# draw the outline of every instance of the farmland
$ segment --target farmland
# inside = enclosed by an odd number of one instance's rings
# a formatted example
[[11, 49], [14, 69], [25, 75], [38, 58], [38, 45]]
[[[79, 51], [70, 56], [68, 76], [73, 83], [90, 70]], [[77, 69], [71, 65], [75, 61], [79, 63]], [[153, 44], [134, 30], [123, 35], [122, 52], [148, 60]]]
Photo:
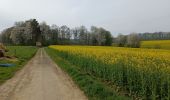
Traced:
[[8, 64], [13, 64], [16, 66], [8, 67], [0, 67], [0, 84], [1, 84], [5, 81], [12, 77], [16, 71], [20, 69], [35, 53], [37, 50], [37, 48], [36, 47], [22, 46], [9, 46], [7, 47], [9, 51], [9, 53], [8, 51], [6, 55], [14, 57], [13, 59], [2, 59], [0, 62], [1, 64], [10, 63]]
[[161, 49], [170, 49], [170, 40], [154, 40], [150, 41], [142, 41], [141, 44], [141, 48], [148, 48]]
[[[113, 86], [119, 87], [118, 92], [121, 90], [127, 91], [119, 94], [122, 96], [123, 95], [121, 94], [130, 96], [134, 98], [151, 99], [170, 99], [170, 51], [168, 50], [146, 49], [142, 49], [124, 48], [116, 47], [86, 46], [50, 46], [47, 50], [48, 53], [53, 59], [55, 54], [59, 57], [76, 66], [77, 70], [84, 74], [89, 76], [103, 84], [107, 87], [107, 89], [103, 89], [101, 85], [101, 91], [106, 91], [102, 93], [101, 94], [108, 93], [104, 96], [111, 95], [110, 91], [115, 92], [117, 92]], [[94, 93], [89, 93], [88, 89], [86, 89], [82, 88], [89, 97], [93, 97], [93, 95], [95, 95], [100, 94], [99, 91], [91, 91]], [[80, 87], [84, 87], [79, 84], [79, 80], [77, 78], [78, 83]], [[70, 73], [74, 73], [74, 71], [70, 71]], [[75, 77], [74, 74], [73, 77]], [[67, 69], [69, 68], [64, 68]]]

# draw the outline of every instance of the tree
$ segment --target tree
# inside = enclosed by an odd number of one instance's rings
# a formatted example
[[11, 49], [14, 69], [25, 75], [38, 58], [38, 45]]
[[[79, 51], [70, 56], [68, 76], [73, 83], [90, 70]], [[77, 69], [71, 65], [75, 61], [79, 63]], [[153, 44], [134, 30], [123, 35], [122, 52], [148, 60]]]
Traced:
[[49, 42], [53, 42], [51, 40], [52, 34], [51, 33], [50, 26], [45, 23], [47, 22], [42, 22], [42, 24], [41, 22], [39, 26], [40, 28], [41, 34], [39, 38], [41, 37], [42, 38], [38, 41], [41, 41], [43, 45], [47, 45], [52, 44]]
[[85, 26], [80, 26], [78, 29], [79, 36], [78, 34], [79, 38], [79, 43], [82, 45], [87, 45], [87, 36], [88, 32]]
[[41, 38], [41, 33], [38, 21], [35, 19], [32, 19], [28, 20], [24, 23], [26, 24], [25, 26], [25, 30], [24, 34], [28, 37], [26, 38], [27, 42], [26, 45], [35, 45], [37, 41], [38, 42], [41, 42], [42, 36]]
[[24, 35], [24, 28], [22, 27], [17, 27], [12, 29], [10, 37], [14, 44], [19, 45], [20, 44], [24, 44], [25, 43], [25, 39], [26, 37]]
[[105, 45], [106, 38], [105, 37], [105, 31], [106, 33], [105, 29], [101, 28], [96, 28], [96, 35], [97, 45]]
[[91, 45], [98, 45], [98, 35], [97, 37], [98, 32], [98, 28], [94, 26], [91, 26], [91, 35], [90, 42], [91, 40]]
[[36, 42], [41, 42], [41, 37], [42, 39], [41, 34], [41, 32], [38, 21], [35, 20], [37, 19], [32, 19], [30, 20], [32, 33], [33, 38], [32, 38], [34, 46]]
[[20, 22], [15, 22], [14, 25], [16, 27], [25, 27], [26, 25], [27, 24], [23, 21], [18, 21]]
[[14, 27], [10, 27], [12, 28], [8, 28], [2, 31], [2, 33], [0, 35], [0, 42], [4, 44], [12, 44], [12, 41], [10, 37], [11, 33], [11, 31], [12, 31]]
[[73, 36], [73, 38], [72, 43], [75, 44], [79, 44], [79, 29], [77, 27], [73, 29], [72, 28], [71, 32]]
[[59, 36], [60, 41], [59, 44], [69, 44], [71, 36], [71, 33], [70, 28], [69, 28], [65, 25], [64, 25], [60, 27], [60, 31]]
[[113, 41], [113, 39], [111, 33], [108, 31], [106, 31], [105, 34], [106, 42], [105, 40], [105, 45], [110, 46], [112, 45]]
[[127, 46], [135, 48], [139, 48], [140, 46], [140, 39], [139, 35], [135, 33], [131, 33], [131, 34], [127, 36]]
[[127, 36], [120, 34], [119, 34], [117, 38], [117, 45], [121, 47], [125, 46], [127, 42]]
[[112, 43], [112, 37], [111, 33], [103, 28], [98, 28], [94, 26], [92, 26], [91, 29], [91, 34], [92, 38], [91, 36], [92, 41], [91, 39], [93, 45], [103, 45], [103, 46], [107, 45], [111, 45]]
[[52, 25], [50, 29], [51, 31], [52, 36], [51, 34], [52, 38], [51, 36], [51, 44], [57, 44], [58, 43], [58, 39], [59, 31], [60, 30], [58, 26], [56, 25]]

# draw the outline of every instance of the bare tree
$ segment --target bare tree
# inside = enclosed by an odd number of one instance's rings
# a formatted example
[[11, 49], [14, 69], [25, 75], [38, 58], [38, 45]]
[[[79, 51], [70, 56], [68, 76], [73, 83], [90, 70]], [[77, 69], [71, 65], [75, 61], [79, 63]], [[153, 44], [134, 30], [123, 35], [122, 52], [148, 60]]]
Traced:
[[127, 36], [125, 35], [119, 34], [116, 41], [118, 46], [122, 47], [126, 45], [127, 41]]
[[130, 33], [132, 34], [128, 35], [127, 40], [127, 46], [137, 48], [141, 47], [140, 46], [140, 39], [139, 35], [135, 33]]
[[58, 38], [60, 29], [59, 26], [55, 25], [53, 25], [50, 27], [52, 36], [51, 37], [51, 44], [57, 44], [58, 42]]
[[45, 40], [49, 40], [51, 36], [50, 31], [50, 26], [45, 23], [47, 22], [42, 22], [41, 24], [40, 22], [40, 26], [39, 24], [40, 28], [41, 34]]

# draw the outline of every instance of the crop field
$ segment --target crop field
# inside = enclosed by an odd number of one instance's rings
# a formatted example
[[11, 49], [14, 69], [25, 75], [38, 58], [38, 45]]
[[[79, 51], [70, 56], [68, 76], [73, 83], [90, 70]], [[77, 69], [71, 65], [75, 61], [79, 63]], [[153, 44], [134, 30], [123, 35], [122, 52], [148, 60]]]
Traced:
[[141, 44], [141, 48], [148, 48], [161, 49], [170, 49], [170, 40], [157, 40], [153, 41], [154, 40], [150, 41], [142, 41]]
[[5, 54], [7, 55], [15, 58], [11, 59], [2, 59], [0, 60], [0, 64], [11, 64], [15, 65], [11, 67], [4, 67], [0, 66], [0, 84], [1, 84], [5, 81], [13, 76], [15, 72], [21, 68], [35, 53], [37, 50], [37, 48], [36, 47], [26, 46], [9, 46], [6, 48], [10, 51]]
[[111, 47], [91, 46], [57, 46], [53, 45], [48, 47], [56, 50], [56, 55], [79, 67], [79, 70], [84, 72], [93, 77], [97, 78], [103, 81], [107, 84], [105, 85], [111, 87], [110, 83], [114, 83], [114, 85], [115, 85], [122, 88], [123, 90], [128, 91], [128, 95], [131, 96], [136, 96], [143, 99], [162, 99], [169, 100], [170, 98], [170, 51], [168, 50], [146, 49], [122, 48], [118, 47]]

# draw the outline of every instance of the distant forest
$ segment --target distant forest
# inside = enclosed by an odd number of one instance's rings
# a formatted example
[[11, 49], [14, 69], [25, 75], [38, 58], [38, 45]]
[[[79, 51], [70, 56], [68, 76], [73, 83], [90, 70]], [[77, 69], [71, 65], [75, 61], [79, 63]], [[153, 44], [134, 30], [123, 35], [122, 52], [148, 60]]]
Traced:
[[140, 35], [141, 40], [169, 40], [170, 38], [170, 32], [157, 32], [153, 33], [139, 33], [139, 37]]
[[54, 44], [65, 45], [72, 45], [70, 44], [79, 45], [112, 45], [112, 36], [110, 32], [103, 28], [99, 28], [94, 26], [92, 26], [90, 31], [89, 32], [85, 26], [82, 26], [71, 29], [65, 25], [60, 27], [56, 25], [49, 26], [44, 22], [43, 22], [39, 24], [37, 20], [35, 19], [30, 19], [30, 20], [18, 22], [15, 23], [13, 27], [8, 28], [2, 31], [1, 35], [0, 36], [0, 41], [5, 44], [22, 45], [35, 45], [36, 42], [40, 42], [44, 45], [50, 45]]
[[113, 44], [120, 47], [136, 47], [134, 48], [138, 47], [136, 48], [140, 47], [140, 41], [153, 40], [170, 40], [170, 32], [157, 32], [153, 33], [132, 33], [128, 35], [124, 35], [120, 34], [115, 38], [113, 38]]
[[143, 40], [166, 40], [170, 39], [170, 32], [165, 32], [145, 33], [132, 33], [128, 35], [124, 35], [120, 34], [116, 37], [113, 37], [111, 33], [107, 30], [103, 28], [94, 26], [91, 26], [91, 29], [89, 30], [84, 26], [77, 27], [73, 28], [69, 28], [69, 27], [65, 25], [61, 26], [54, 25], [50, 26], [44, 22], [40, 23], [35, 19], [31, 19], [26, 21], [15, 22], [14, 26], [6, 29], [1, 32], [0, 37], [0, 42], [1, 42], [7, 45], [35, 45], [37, 41], [38, 42], [41, 42], [43, 46], [44, 45], [57, 45], [55, 44], [62, 45], [87, 45], [106, 46], [111, 46], [113, 42], [114, 43], [118, 46], [138, 47], [140, 47], [140, 41]]

